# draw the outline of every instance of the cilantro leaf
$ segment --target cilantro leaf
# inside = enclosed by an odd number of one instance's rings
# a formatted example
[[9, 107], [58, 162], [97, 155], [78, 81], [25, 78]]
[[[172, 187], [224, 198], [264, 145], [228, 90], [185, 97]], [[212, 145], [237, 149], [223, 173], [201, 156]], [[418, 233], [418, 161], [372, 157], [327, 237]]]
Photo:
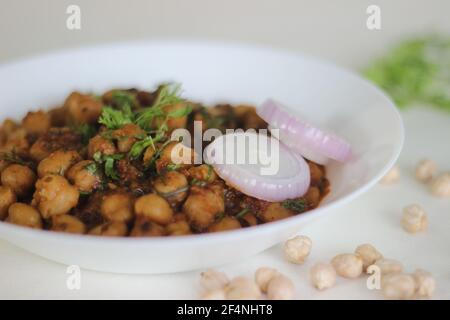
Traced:
[[305, 212], [307, 208], [307, 204], [305, 199], [301, 198], [297, 198], [299, 199], [291, 199], [285, 200], [280, 204], [285, 208], [293, 211], [296, 213], [300, 213]]
[[133, 113], [130, 106], [122, 110], [116, 110], [110, 107], [104, 107], [101, 115], [99, 119], [99, 123], [105, 125], [109, 129], [115, 130], [120, 128], [127, 124], [133, 123], [134, 117]]

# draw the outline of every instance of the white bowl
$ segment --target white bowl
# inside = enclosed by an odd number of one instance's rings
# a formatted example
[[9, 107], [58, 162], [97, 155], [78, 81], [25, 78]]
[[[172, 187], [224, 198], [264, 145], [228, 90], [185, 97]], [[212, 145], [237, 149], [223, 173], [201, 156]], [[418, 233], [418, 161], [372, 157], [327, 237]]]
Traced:
[[187, 97], [204, 102], [260, 103], [270, 96], [294, 108], [300, 108], [312, 121], [325, 126], [344, 136], [352, 143], [356, 156], [354, 162], [343, 165], [333, 163], [328, 166], [328, 175], [331, 182], [331, 192], [319, 208], [284, 220], [241, 230], [211, 234], [164, 238], [112, 238], [72, 235], [30, 229], [0, 222], [0, 237], [26, 250], [55, 261], [94, 270], [122, 273], [170, 273], [214, 266], [238, 260], [262, 251], [292, 236], [312, 219], [332, 213], [338, 207], [365, 192], [381, 178], [395, 162], [402, 148], [404, 133], [401, 118], [394, 105], [382, 92], [356, 75], [324, 62], [306, 56], [259, 47], [205, 42], [158, 41], [154, 42], [129, 43], [63, 51], [0, 66], [0, 119], [11, 117], [19, 119], [29, 110], [60, 104], [73, 89], [99, 92], [114, 87], [133, 87], [150, 88], [163, 81], [174, 80], [182, 83]]

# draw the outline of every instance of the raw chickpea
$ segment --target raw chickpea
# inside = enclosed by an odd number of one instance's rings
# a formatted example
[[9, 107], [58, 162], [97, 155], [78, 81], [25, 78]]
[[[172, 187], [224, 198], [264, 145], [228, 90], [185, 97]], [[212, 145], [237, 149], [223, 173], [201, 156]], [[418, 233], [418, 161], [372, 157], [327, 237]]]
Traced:
[[51, 231], [55, 231], [68, 233], [79, 234], [84, 234], [86, 231], [86, 227], [83, 222], [82, 222], [77, 218], [73, 216], [65, 214], [61, 215], [52, 216], [51, 222], [52, 221]]
[[138, 136], [145, 136], [145, 131], [138, 126], [134, 124], [128, 124], [117, 130], [112, 133], [112, 137], [117, 140], [117, 145], [119, 152], [124, 153], [129, 152], [133, 146], [138, 140]]
[[223, 192], [218, 192], [209, 188], [204, 188], [193, 186], [190, 193], [183, 206], [183, 211], [186, 215], [188, 220], [193, 227], [198, 230], [204, 230], [214, 223], [215, 218], [225, 210]]
[[435, 179], [433, 181], [431, 185], [431, 190], [432, 194], [438, 197], [446, 198], [450, 197], [450, 173], [443, 173]]
[[95, 162], [90, 160], [86, 160], [79, 162], [70, 168], [67, 174], [68, 180], [72, 183], [77, 187], [80, 192], [90, 193], [102, 185], [102, 178], [97, 171]]
[[46, 158], [40, 162], [37, 169], [38, 175], [41, 178], [46, 175], [53, 174], [58, 174], [64, 176], [67, 170], [77, 162], [81, 161], [80, 155], [75, 151], [68, 151], [60, 150], [51, 154]]
[[41, 217], [39, 213], [36, 209], [31, 206], [21, 203], [15, 203], [10, 206], [8, 211], [9, 211], [8, 217], [6, 220], [7, 222], [15, 224], [32, 228], [41, 229], [42, 227], [42, 221]]
[[270, 203], [260, 214], [261, 219], [265, 222], [270, 222], [283, 219], [290, 217], [294, 215], [292, 211], [284, 207], [279, 203]]
[[126, 236], [128, 232], [128, 229], [126, 224], [122, 222], [118, 222], [112, 221], [114, 222], [107, 222], [92, 229], [89, 232], [90, 235], [105, 236], [119, 237]]
[[133, 228], [130, 235], [132, 237], [150, 237], [165, 236], [166, 234], [164, 227], [161, 226], [149, 220], [148, 218], [144, 217], [137, 217]]
[[151, 221], [162, 225], [166, 225], [170, 223], [173, 217], [173, 211], [168, 202], [162, 197], [155, 194], [149, 194], [139, 198], [135, 203], [135, 211], [136, 215], [140, 216], [145, 217]]
[[187, 197], [188, 191], [188, 181], [184, 175], [176, 171], [169, 171], [164, 174], [157, 177], [153, 182], [153, 186], [155, 190], [158, 194], [162, 196], [166, 199], [171, 203], [177, 204], [183, 201]]
[[98, 135], [90, 139], [88, 147], [88, 156], [91, 160], [97, 152], [102, 154], [105, 155], [112, 155], [117, 153], [117, 150], [113, 142], [105, 138], [100, 135]]
[[241, 228], [241, 224], [239, 222], [236, 218], [229, 216], [227, 216], [214, 223], [208, 228], [208, 232], [220, 232], [230, 230], [239, 229]]
[[287, 260], [293, 263], [298, 264], [303, 264], [310, 253], [311, 249], [312, 243], [311, 239], [305, 236], [297, 236], [285, 242], [284, 247], [284, 253]]
[[295, 292], [295, 287], [293, 283], [289, 278], [285, 276], [280, 274], [271, 279], [268, 284], [267, 291], [267, 295], [270, 300], [292, 300], [294, 296]]
[[79, 193], [76, 187], [72, 186], [64, 177], [56, 175], [47, 175], [36, 182], [36, 191], [34, 195], [34, 202], [45, 219], [55, 215], [67, 214], [68, 212], [78, 204], [79, 197]]
[[401, 273], [403, 270], [403, 266], [400, 262], [396, 261], [397, 260], [382, 258], [384, 259], [377, 260], [374, 264], [374, 265], [379, 267], [380, 269], [381, 275], [385, 275], [395, 273]]
[[216, 290], [208, 292], [202, 296], [202, 300], [226, 300], [226, 295], [225, 290], [221, 289], [217, 290]]
[[42, 134], [49, 130], [51, 126], [51, 120], [49, 114], [43, 111], [39, 111], [35, 112], [29, 112], [23, 120], [22, 123], [23, 128], [30, 134], [39, 135], [37, 134]]
[[187, 221], [177, 221], [171, 223], [167, 225], [166, 230], [169, 236], [177, 236], [193, 234], [190, 228], [190, 226]]
[[416, 286], [416, 290], [415, 295], [420, 298], [431, 298], [435, 290], [436, 284], [435, 280], [431, 274], [431, 273], [421, 269], [417, 269], [412, 275], [415, 281]]
[[228, 285], [230, 281], [228, 277], [224, 272], [220, 272], [216, 270], [212, 269], [210, 269], [200, 274], [200, 284], [204, 289], [208, 291], [212, 291], [220, 289], [222, 289], [227, 285]]
[[383, 277], [381, 282], [382, 290], [385, 299], [398, 300], [411, 299], [414, 295], [416, 285], [413, 276], [406, 274], [398, 273], [390, 274]]
[[261, 298], [261, 293], [258, 286], [251, 280], [244, 277], [238, 277], [231, 280], [230, 282], [225, 288], [226, 300], [257, 300]]
[[423, 159], [425, 160], [420, 161], [416, 168], [415, 174], [417, 179], [421, 182], [426, 183], [427, 183], [432, 180], [435, 175], [437, 171], [437, 166], [435, 162], [434, 161], [427, 159]]
[[310, 280], [312, 285], [319, 290], [324, 290], [330, 288], [334, 286], [336, 282], [336, 272], [332, 265], [325, 263], [316, 263], [310, 270]]
[[82, 124], [86, 123], [93, 124], [97, 123], [98, 119], [101, 114], [103, 106], [102, 102], [98, 100], [94, 97], [89, 95], [80, 94], [79, 92], [74, 92], [69, 95], [64, 104], [66, 111], [68, 115], [68, 119], [70, 123], [78, 124]]
[[17, 164], [12, 164], [3, 171], [1, 175], [1, 179], [2, 185], [6, 186], [11, 188], [15, 194], [19, 197], [25, 196], [31, 192], [34, 185], [36, 181], [36, 175], [31, 169], [26, 166]]
[[255, 273], [255, 281], [258, 286], [263, 293], [267, 293], [269, 283], [272, 279], [280, 274], [277, 269], [265, 267], [260, 267]]
[[5, 219], [8, 214], [8, 210], [11, 205], [17, 202], [17, 198], [15, 194], [11, 188], [9, 187], [4, 186], [0, 186], [0, 221]]
[[215, 172], [212, 167], [212, 166], [205, 164], [201, 164], [203, 165], [196, 166], [189, 169], [189, 175], [194, 179], [207, 182], [208, 183], [214, 182], [217, 178], [217, 176]]
[[418, 205], [414, 204], [408, 206], [403, 209], [403, 214], [401, 222], [402, 226], [404, 230], [410, 233], [416, 233], [424, 230], [427, 228], [428, 222], [427, 215], [424, 209]]
[[361, 244], [363, 245], [359, 245], [356, 249], [355, 254], [362, 258], [363, 264], [363, 270], [365, 271], [369, 266], [374, 264], [377, 260], [379, 260], [383, 258], [382, 253], [378, 252], [376, 248], [369, 244]]
[[398, 182], [400, 178], [400, 171], [398, 167], [397, 166], [393, 166], [388, 173], [381, 179], [380, 183], [384, 185], [386, 185], [393, 184]]
[[110, 221], [127, 222], [131, 220], [133, 216], [132, 200], [130, 195], [125, 193], [115, 193], [117, 194], [107, 195], [103, 197], [101, 207], [101, 213], [103, 217]]
[[362, 273], [363, 269], [363, 260], [358, 256], [354, 254], [340, 254], [331, 259], [331, 264], [339, 276], [350, 279], [359, 277]]

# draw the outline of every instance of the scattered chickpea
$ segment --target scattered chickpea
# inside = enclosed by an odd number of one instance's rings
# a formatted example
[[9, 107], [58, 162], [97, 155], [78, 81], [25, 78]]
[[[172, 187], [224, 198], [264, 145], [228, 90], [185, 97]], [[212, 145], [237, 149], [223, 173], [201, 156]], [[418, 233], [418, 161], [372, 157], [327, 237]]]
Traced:
[[416, 204], [407, 206], [403, 210], [403, 214], [401, 222], [402, 226], [404, 230], [410, 233], [416, 233], [424, 230], [427, 228], [428, 222], [427, 215], [424, 209], [420, 206]]
[[372, 265], [378, 260], [382, 259], [383, 257], [382, 255], [376, 248], [369, 244], [361, 244], [363, 245], [359, 245], [356, 249], [355, 254], [362, 258], [363, 264], [363, 268], [364, 272], [370, 265]]
[[145, 217], [154, 222], [162, 225], [166, 225], [170, 223], [173, 217], [173, 211], [168, 202], [162, 197], [156, 194], [149, 194], [139, 198], [135, 203], [135, 211], [136, 215]]
[[381, 282], [382, 290], [385, 299], [396, 300], [402, 300], [409, 299], [413, 298], [415, 291], [415, 282], [413, 276], [407, 274], [397, 273], [393, 273], [383, 277]]
[[254, 281], [251, 280], [244, 277], [238, 277], [231, 280], [229, 284], [225, 288], [225, 295], [227, 300], [256, 300], [261, 298], [261, 293], [259, 288]]
[[403, 264], [398, 261], [392, 259], [388, 259], [385, 258], [378, 260], [373, 264], [379, 267], [381, 272], [381, 275], [384, 275], [396, 273], [401, 273], [403, 270]]
[[77, 234], [83, 234], [86, 232], [86, 228], [83, 222], [82, 222], [77, 218], [73, 216], [64, 214], [63, 215], [59, 215], [55, 216], [52, 217], [52, 223], [51, 230], [56, 231]]
[[319, 290], [324, 290], [330, 288], [335, 285], [336, 279], [336, 272], [332, 265], [325, 263], [316, 263], [310, 270], [310, 280], [313, 286]]
[[450, 173], [443, 173], [435, 179], [434, 180], [431, 185], [431, 190], [432, 194], [438, 197], [446, 198], [450, 197]]
[[128, 232], [128, 230], [126, 224], [122, 222], [108, 222], [91, 229], [89, 232], [90, 235], [105, 236], [112, 236], [119, 237], [126, 236]]
[[42, 220], [40, 215], [38, 211], [34, 207], [21, 203], [15, 203], [9, 207], [9, 214], [6, 220], [7, 222], [15, 224], [32, 228], [41, 229], [42, 227]]
[[255, 281], [258, 286], [263, 293], [267, 293], [268, 285], [271, 280], [276, 276], [280, 274], [277, 269], [265, 267], [260, 267], [255, 273]]
[[270, 300], [292, 300], [294, 296], [295, 292], [295, 287], [293, 283], [289, 278], [285, 276], [280, 274], [271, 279], [268, 284], [267, 291], [267, 295]]
[[17, 164], [13, 164], [4, 169], [1, 175], [1, 181], [3, 186], [10, 187], [17, 196], [21, 197], [25, 196], [32, 191], [32, 189], [36, 181], [36, 175], [31, 169], [26, 166]]
[[311, 249], [312, 243], [311, 239], [305, 236], [297, 236], [285, 242], [284, 247], [284, 253], [288, 261], [297, 264], [303, 264], [310, 253]]
[[33, 202], [38, 208], [44, 218], [48, 218], [55, 215], [65, 214], [67, 213], [78, 204], [79, 196], [79, 192], [76, 187], [72, 186], [64, 177], [56, 175], [47, 175], [37, 181]]
[[420, 298], [431, 298], [435, 290], [436, 284], [435, 280], [431, 274], [431, 273], [421, 269], [417, 269], [412, 275], [415, 281], [416, 286], [416, 290], [415, 295]]
[[331, 259], [331, 264], [335, 270], [338, 275], [345, 278], [355, 278], [359, 277], [362, 273], [363, 269], [363, 262], [362, 258], [357, 255], [353, 254], [340, 254]]
[[437, 166], [435, 162], [426, 158], [418, 163], [415, 173], [416, 177], [420, 182], [427, 183], [431, 181], [436, 174], [437, 170]]
[[17, 201], [17, 198], [13, 191], [10, 187], [2, 186], [0, 186], [0, 221], [4, 220], [7, 216], [9, 207]]
[[386, 185], [393, 184], [398, 182], [400, 178], [400, 170], [398, 166], [393, 166], [388, 173], [381, 179], [380, 183], [384, 185]]
[[200, 274], [200, 283], [201, 285], [205, 290], [210, 291], [221, 290], [230, 283], [230, 281], [228, 277], [224, 272], [220, 272], [216, 270], [212, 269], [210, 269]]
[[226, 294], [224, 290], [222, 289], [217, 289], [219, 290], [210, 291], [205, 294], [202, 296], [202, 300], [226, 300]]

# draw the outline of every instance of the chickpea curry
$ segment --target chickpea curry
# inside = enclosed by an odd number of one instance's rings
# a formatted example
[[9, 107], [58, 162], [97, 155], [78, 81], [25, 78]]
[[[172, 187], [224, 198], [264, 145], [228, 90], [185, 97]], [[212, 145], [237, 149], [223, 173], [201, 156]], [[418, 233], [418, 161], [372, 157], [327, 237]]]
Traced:
[[179, 143], [169, 139], [173, 129], [184, 128], [193, 131], [193, 121], [201, 121], [203, 129], [216, 128], [223, 132], [227, 129], [267, 129], [267, 124], [257, 115], [254, 107], [245, 105], [232, 106], [224, 104], [208, 107], [180, 98], [179, 86], [164, 84], [151, 92], [134, 89], [114, 89], [99, 96], [74, 92], [68, 96], [62, 106], [46, 111], [31, 111], [18, 123], [9, 119], [5, 120], [0, 128], [0, 220], [27, 227], [62, 232], [103, 236], [129, 236], [134, 237], [175, 236], [244, 228], [293, 216], [317, 207], [330, 188], [324, 167], [308, 160], [312, 182], [307, 193], [301, 198], [272, 203], [253, 198], [226, 184], [209, 164], [174, 164], [171, 159], [171, 151]]

